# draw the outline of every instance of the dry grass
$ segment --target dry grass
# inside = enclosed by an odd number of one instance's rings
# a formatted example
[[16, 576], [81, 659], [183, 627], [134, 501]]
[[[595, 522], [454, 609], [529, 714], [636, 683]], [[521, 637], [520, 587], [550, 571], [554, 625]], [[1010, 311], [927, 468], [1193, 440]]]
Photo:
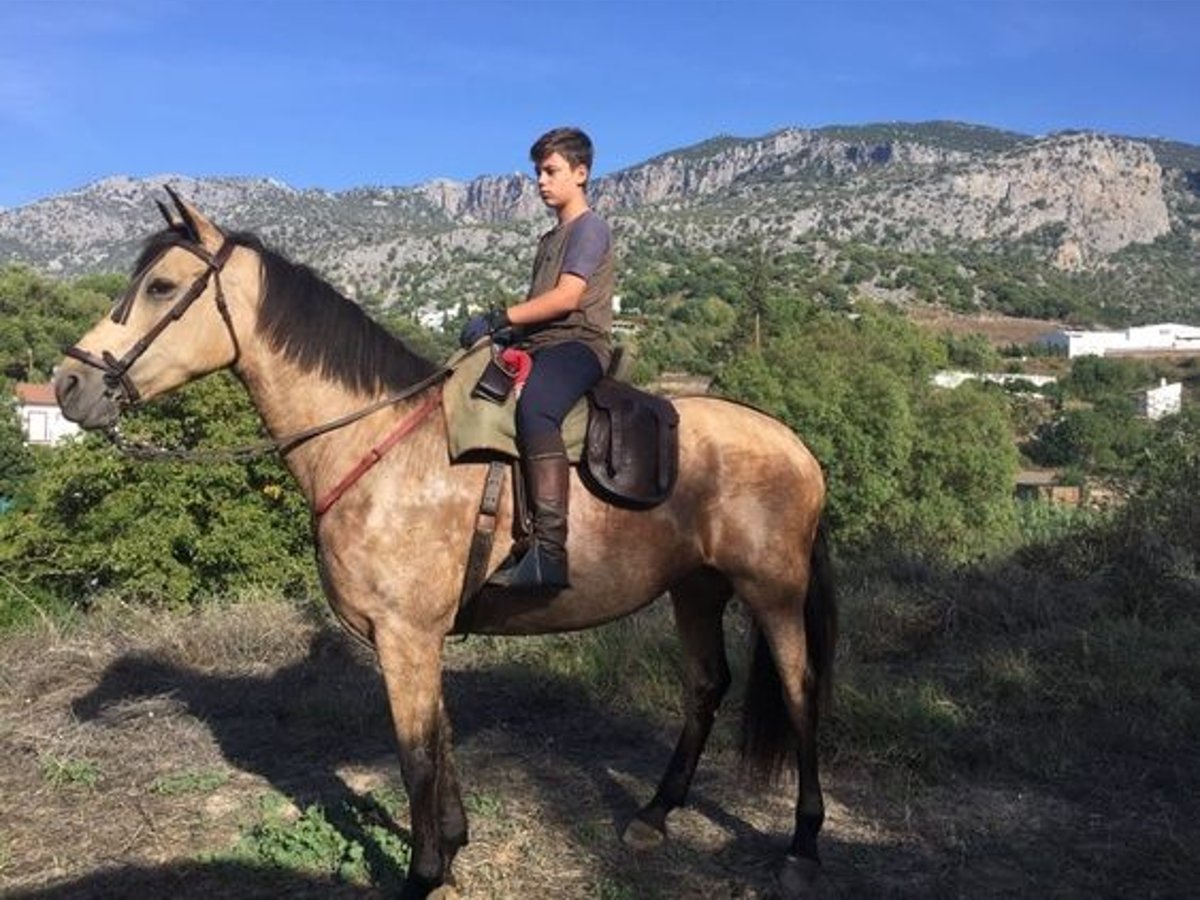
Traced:
[[[398, 770], [379, 678], [370, 659], [315, 614], [264, 600], [182, 617], [116, 608], [68, 630], [49, 624], [0, 639], [0, 888], [11, 897], [376, 897], [401, 876], [384, 860], [373, 861], [371, 886], [249, 866], [228, 854], [273, 804], [282, 821], [297, 821], [315, 804], [335, 810], [383, 796], [404, 818]], [[459, 769], [472, 818], [472, 839], [456, 866], [464, 896], [483, 898], [767, 898], [792, 819], [792, 788], [753, 792], [737, 780], [727, 730], [718, 734], [693, 788], [693, 805], [672, 817], [672, 841], [658, 851], [637, 856], [619, 845], [618, 828], [651, 793], [675, 739], [676, 704], [634, 702], [638, 684], [660, 698], [662, 674], [634, 673], [631, 646], [658, 647], [665, 618], [660, 610], [598, 635], [455, 644], [450, 647], [446, 691], [456, 727]], [[825, 850], [827, 870], [843, 897], [1095, 897], [1119, 887], [1162, 897], [1196, 873], [1181, 851], [1196, 833], [1184, 814], [1134, 780], [1097, 791], [1075, 771], [1056, 779], [976, 763], [927, 765], [904, 754], [949, 735], [949, 742], [922, 752], [951, 755], [972, 747], [975, 760], [997, 759], [954, 732], [979, 723], [954, 717], [954, 678], [944, 679], [936, 642], [961, 630], [953, 615], [980, 614], [981, 604], [938, 604], [928, 579], [918, 591], [870, 575], [849, 590], [843, 710], [833, 722]], [[972, 671], [1020, 703], [1038, 684], [1035, 659], [999, 644]], [[602, 659], [615, 659], [625, 678], [597, 677]], [[1129, 871], [1131, 849], [1157, 871]], [[882, 733], [854, 733], [878, 719]], [[1021, 614], [1037, 617], [1038, 597]]]
[[964, 314], [937, 307], [913, 305], [906, 310], [913, 324], [939, 333], [946, 332], [959, 336], [979, 333], [995, 346], [1004, 347], [1015, 344], [1020, 346], [1031, 344], [1050, 333], [1065, 327], [1062, 321], [1007, 316], [993, 313], [981, 314]]

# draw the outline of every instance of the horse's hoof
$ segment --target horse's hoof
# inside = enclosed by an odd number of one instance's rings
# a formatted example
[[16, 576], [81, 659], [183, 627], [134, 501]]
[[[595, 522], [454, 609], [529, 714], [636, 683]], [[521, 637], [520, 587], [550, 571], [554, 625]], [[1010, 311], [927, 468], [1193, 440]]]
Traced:
[[820, 900], [835, 896], [831, 889], [831, 885], [818, 860], [788, 855], [778, 875], [779, 894], [783, 900]]
[[400, 900], [456, 900], [460, 896], [452, 883], [444, 883], [431, 888], [428, 881], [421, 882], [410, 878], [405, 884], [400, 894]]
[[626, 826], [621, 836], [621, 843], [633, 850], [652, 850], [666, 840], [667, 836], [652, 825], [648, 825], [640, 819], [635, 819]]

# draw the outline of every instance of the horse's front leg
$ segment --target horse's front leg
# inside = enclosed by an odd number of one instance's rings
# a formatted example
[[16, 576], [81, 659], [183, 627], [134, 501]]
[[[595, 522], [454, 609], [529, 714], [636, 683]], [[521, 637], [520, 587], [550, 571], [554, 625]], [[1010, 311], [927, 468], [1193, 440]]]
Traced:
[[375, 644], [383, 673], [399, 749], [402, 772], [410, 804], [412, 843], [411, 857], [402, 900], [422, 900], [447, 882], [451, 858], [466, 839], [466, 822], [449, 758], [449, 731], [442, 704], [442, 635], [390, 624], [376, 631]]

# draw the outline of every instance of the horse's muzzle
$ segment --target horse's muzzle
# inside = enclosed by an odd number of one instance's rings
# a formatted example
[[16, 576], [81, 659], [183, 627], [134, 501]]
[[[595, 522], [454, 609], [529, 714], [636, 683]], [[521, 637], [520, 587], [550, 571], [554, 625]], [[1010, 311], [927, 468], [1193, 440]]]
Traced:
[[117, 422], [121, 411], [120, 390], [111, 388], [100, 370], [82, 366], [69, 362], [62, 365], [55, 375], [53, 381], [57, 401], [65, 417], [86, 429], [96, 429], [109, 427]]

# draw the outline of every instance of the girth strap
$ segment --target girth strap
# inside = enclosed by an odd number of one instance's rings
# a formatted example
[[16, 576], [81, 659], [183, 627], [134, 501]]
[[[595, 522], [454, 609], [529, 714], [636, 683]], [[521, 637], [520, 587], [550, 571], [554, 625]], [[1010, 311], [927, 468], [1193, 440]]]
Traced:
[[440, 407], [442, 393], [440, 389], [433, 392], [414, 412], [404, 419], [378, 444], [371, 448], [347, 474], [323, 496], [314, 505], [314, 516], [319, 519], [369, 470], [373, 467], [401, 440], [413, 431], [436, 409]]
[[501, 500], [507, 465], [499, 461], [492, 461], [488, 467], [465, 571], [459, 606], [461, 610], [481, 588], [487, 575], [487, 566], [491, 555], [496, 527], [496, 519]]

